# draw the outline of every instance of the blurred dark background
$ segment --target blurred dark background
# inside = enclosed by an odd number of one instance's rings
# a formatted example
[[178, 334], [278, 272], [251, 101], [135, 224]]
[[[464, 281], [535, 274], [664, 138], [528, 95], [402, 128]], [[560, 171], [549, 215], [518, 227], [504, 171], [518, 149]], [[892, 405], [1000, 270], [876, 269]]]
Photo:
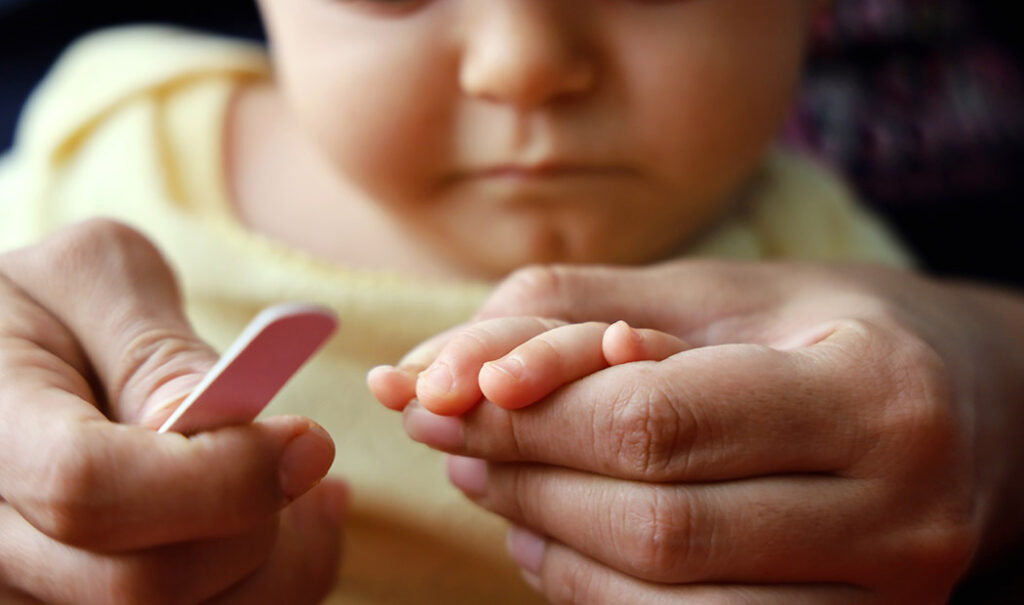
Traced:
[[250, 38], [262, 38], [263, 34], [253, 0], [0, 0], [0, 151], [8, 148], [19, 111], [27, 95], [66, 45], [85, 32], [116, 24], [143, 22], [168, 22]]
[[[1024, 288], [1022, 229], [1024, 225], [1024, 83], [1020, 24], [1013, 16], [1013, 3], [996, 0], [836, 0], [833, 14], [816, 22], [808, 76], [784, 138], [791, 145], [810, 151], [850, 178], [868, 204], [885, 216], [919, 256], [927, 270], [942, 275], [971, 277]], [[31, 89], [67, 42], [86, 31], [117, 23], [162, 21], [253, 38], [263, 37], [253, 0], [0, 0], [0, 150], [7, 148], [19, 109]]]

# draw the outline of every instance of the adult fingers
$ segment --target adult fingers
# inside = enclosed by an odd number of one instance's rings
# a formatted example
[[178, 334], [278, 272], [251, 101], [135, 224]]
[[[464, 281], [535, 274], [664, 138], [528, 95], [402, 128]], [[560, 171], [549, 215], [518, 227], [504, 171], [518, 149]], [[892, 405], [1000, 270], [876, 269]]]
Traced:
[[416, 396], [423, 406], [435, 413], [447, 415], [461, 414], [478, 403], [482, 395], [478, 379], [481, 368], [487, 362], [504, 356], [518, 345], [564, 323], [537, 317], [517, 317], [484, 321], [466, 327], [455, 334], [445, 345], [436, 358], [419, 376], [416, 386]]
[[[61, 542], [101, 550], [122, 550], [242, 532], [260, 522], [309, 489], [327, 472], [334, 455], [333, 442], [324, 430], [307, 419], [296, 417], [272, 418], [247, 425], [204, 432], [189, 438], [176, 434], [158, 434], [150, 430], [71, 416], [50, 418], [40, 424], [21, 423], [17, 435], [5, 430], [4, 448], [0, 452], [0, 494], [40, 531]], [[62, 392], [40, 395], [30, 390], [25, 397], [61, 399], [72, 397]], [[51, 402], [29, 400], [24, 407], [45, 406]]]
[[[330, 584], [339, 556], [339, 527], [344, 511], [345, 487], [329, 479], [284, 511], [280, 524], [275, 516], [249, 531], [230, 537], [192, 542], [118, 554], [90, 552], [61, 544], [36, 531], [9, 507], [0, 508], [0, 582], [11, 590], [21, 587], [44, 601], [87, 604], [124, 603], [200, 603], [220, 594], [217, 602], [227, 602], [225, 595], [245, 592], [248, 596], [244, 603], [314, 602], [313, 594], [322, 595]], [[246, 587], [262, 587], [262, 594]]]
[[809, 267], [789, 267], [784, 271], [761, 264], [757, 265], [707, 260], [689, 260], [639, 268], [623, 268], [596, 266], [535, 266], [515, 271], [499, 285], [477, 313], [477, 319], [516, 315], [533, 315], [563, 319], [570, 322], [601, 321], [612, 323], [619, 320], [676, 334], [697, 345], [722, 343], [720, 338], [707, 332], [715, 330], [720, 320], [728, 321], [731, 341], [740, 333], [736, 324], [745, 323], [746, 316], [771, 311], [788, 295], [792, 293], [802, 274], [814, 270]]
[[515, 527], [509, 534], [509, 551], [523, 569], [525, 578], [552, 603], [560, 605], [616, 605], [622, 603], [643, 603], [651, 605], [674, 605], [680, 603], [691, 605], [853, 605], [875, 605], [881, 601], [867, 590], [842, 584], [809, 584], [803, 585], [707, 584], [676, 585], [647, 582], [609, 568], [557, 542], [548, 540]]
[[900, 270], [822, 264], [746, 262], [699, 259], [684, 259], [646, 267], [540, 266], [518, 270], [502, 282], [476, 314], [479, 319], [518, 315], [534, 315], [561, 319], [570, 322], [627, 320], [630, 324], [669, 332], [696, 346], [744, 342], [790, 349], [806, 342], [806, 328], [841, 317], [854, 318], [885, 317], [893, 312], [891, 300], [878, 292], [906, 292], [912, 276]]
[[348, 499], [346, 486], [337, 480], [327, 479], [284, 511], [282, 515], [281, 530], [273, 551], [256, 573], [211, 601], [211, 605], [242, 605], [290, 603], [295, 605], [320, 603], [334, 585], [342, 553], [342, 543], [340, 530]]
[[47, 603], [198, 603], [209, 598], [253, 572], [268, 555], [275, 542], [276, 518], [271, 518], [251, 530], [239, 535], [161, 547], [138, 552], [114, 554], [101, 554], [66, 546], [40, 533], [9, 506], [3, 505], [0, 509], [0, 563], [2, 584], [24, 591]]
[[70, 227], [35, 246], [0, 256], [0, 271], [8, 280], [3, 298], [27, 298], [37, 306], [31, 322], [20, 326], [11, 321], [3, 322], [6, 337], [37, 344], [84, 374], [84, 361], [66, 346], [52, 347], [39, 333], [55, 330], [72, 336], [85, 357], [95, 395], [107, 414], [116, 421], [157, 426], [170, 409], [216, 361], [217, 355], [195, 335], [183, 314], [175, 278], [157, 250], [143, 236], [125, 226], [108, 221], [96, 220]]
[[404, 424], [411, 438], [448, 452], [492, 460], [544, 462], [622, 478], [652, 481], [716, 481], [770, 474], [847, 470], [879, 444], [871, 437], [894, 432], [909, 422], [941, 422], [942, 418], [918, 418], [899, 414], [890, 402], [905, 396], [906, 376], [898, 370], [887, 376], [872, 360], [885, 359], [887, 364], [913, 352], [902, 351], [874, 333], [874, 327], [856, 322], [841, 322], [822, 329], [826, 336], [815, 346], [787, 352], [756, 345], [726, 345], [689, 350], [659, 362], [642, 362], [610, 367], [560, 389], [540, 403], [513, 413], [485, 404], [459, 419], [443, 419], [414, 404], [405, 409]]
[[[481, 460], [455, 457], [448, 460], [450, 480], [478, 504], [518, 524], [535, 529], [604, 564], [637, 578], [664, 583], [728, 582], [810, 582], [828, 579], [868, 582], [890, 570], [861, 568], [862, 577], [851, 577], [850, 553], [864, 552], [865, 547], [876, 547], [880, 555], [875, 564], [887, 565], [884, 545], [871, 543], [875, 534], [866, 530], [883, 526], [887, 521], [880, 507], [873, 506], [878, 496], [868, 482], [825, 476], [787, 476], [708, 484], [673, 485], [626, 482], [551, 466], [487, 463]], [[843, 552], [833, 552], [837, 544], [844, 544]]]

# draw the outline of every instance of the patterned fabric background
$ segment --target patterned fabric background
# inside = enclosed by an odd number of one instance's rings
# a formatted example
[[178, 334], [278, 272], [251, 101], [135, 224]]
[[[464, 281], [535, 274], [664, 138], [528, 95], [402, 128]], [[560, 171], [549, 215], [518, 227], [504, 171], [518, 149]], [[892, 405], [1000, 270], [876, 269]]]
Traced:
[[987, 193], [1004, 189], [1015, 176], [1011, 163], [1018, 159], [1024, 137], [1024, 82], [1015, 59], [979, 31], [977, 16], [963, 0], [838, 0], [833, 14], [814, 24], [814, 51], [809, 73], [799, 101], [799, 108], [786, 131], [787, 140], [813, 151], [852, 177], [871, 201], [881, 204], [915, 204], [950, 195]]

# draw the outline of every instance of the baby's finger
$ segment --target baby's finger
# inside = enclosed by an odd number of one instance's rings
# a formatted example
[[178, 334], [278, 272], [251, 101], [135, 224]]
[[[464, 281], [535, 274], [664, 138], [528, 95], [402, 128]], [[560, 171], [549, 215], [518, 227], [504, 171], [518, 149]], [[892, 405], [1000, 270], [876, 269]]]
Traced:
[[762, 475], [807, 472], [834, 472], [854, 464], [872, 445], [864, 440], [864, 423], [874, 420], [861, 405], [849, 406], [850, 393], [845, 391], [847, 381], [858, 382], [857, 373], [841, 358], [841, 365], [809, 360], [795, 352], [781, 352], [757, 345], [725, 345], [689, 350], [659, 362], [640, 362], [611, 367], [567, 385], [531, 407], [510, 412], [493, 405], [482, 405], [460, 418], [442, 418], [413, 403], [404, 412], [405, 431], [415, 440], [451, 453], [497, 461], [532, 461], [589, 471], [621, 478], [648, 481], [719, 481]]
[[419, 374], [430, 365], [455, 334], [464, 329], [465, 325], [459, 325], [434, 336], [420, 344], [410, 351], [395, 365], [384, 365], [373, 368], [367, 373], [367, 384], [372, 393], [382, 404], [391, 409], [401, 411], [416, 395], [416, 385]]
[[479, 385], [483, 394], [488, 400], [505, 409], [518, 409], [534, 403], [564, 385], [608, 366], [602, 351], [602, 344], [607, 324], [592, 322], [580, 324], [569, 324], [546, 331], [526, 341], [504, 356], [484, 364], [479, 372]]
[[367, 385], [374, 397], [387, 408], [398, 411], [403, 410], [416, 395], [415, 391], [418, 374], [423, 369], [414, 369], [409, 367], [399, 366], [383, 365], [372, 368], [367, 374]]
[[97, 553], [66, 546], [40, 533], [8, 505], [0, 505], [0, 584], [17, 588], [46, 603], [104, 604], [109, 603], [201, 603], [249, 575], [261, 565], [274, 547], [278, 520], [272, 516], [253, 529], [238, 535], [125, 553]]
[[675, 605], [683, 602], [689, 605], [795, 605], [876, 605], [878, 599], [866, 590], [842, 584], [768, 585], [745, 584], [741, 585], [711, 584], [676, 585], [647, 582], [611, 569], [559, 543], [515, 527], [509, 534], [509, 551], [522, 569], [525, 579], [553, 603], [568, 605], [618, 605], [622, 603], [642, 603], [652, 605]]
[[565, 322], [534, 317], [511, 317], [488, 320], [466, 326], [451, 337], [430, 366], [420, 374], [416, 386], [416, 395], [420, 403], [426, 408], [437, 414], [454, 415], [463, 413], [477, 404], [482, 396], [478, 380], [481, 367], [487, 362], [502, 357], [522, 343]]
[[347, 505], [347, 488], [337, 480], [327, 479], [284, 511], [277, 541], [269, 557], [256, 573], [211, 601], [211, 605], [246, 605], [287, 603], [296, 605], [320, 603], [334, 584], [342, 554], [341, 526]]
[[609, 365], [620, 365], [626, 363], [638, 361], [660, 361], [672, 355], [691, 348], [685, 341], [673, 335], [658, 330], [642, 329], [637, 329], [620, 320], [608, 327], [604, 334], [602, 342], [603, 355]]

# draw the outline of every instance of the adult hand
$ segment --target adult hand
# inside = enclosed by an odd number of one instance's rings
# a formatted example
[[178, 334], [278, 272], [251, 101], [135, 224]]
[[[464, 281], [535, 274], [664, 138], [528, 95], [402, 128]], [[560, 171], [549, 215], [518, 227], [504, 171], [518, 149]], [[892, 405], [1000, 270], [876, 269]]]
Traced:
[[[479, 504], [513, 521], [510, 548], [529, 579], [555, 603], [679, 602], [712, 603], [941, 603], [975, 558], [996, 551], [1001, 539], [1022, 535], [1021, 494], [1013, 478], [1024, 457], [1017, 433], [1022, 424], [1024, 305], [1011, 297], [973, 287], [937, 283], [899, 271], [851, 267], [679, 262], [646, 269], [566, 268], [529, 269], [515, 274], [498, 288], [479, 316], [532, 315], [574, 322], [626, 320], [635, 326], [661, 329], [695, 347], [659, 362], [630, 363], [597, 371], [516, 412], [483, 403], [461, 418], [437, 416], [415, 403], [405, 407], [405, 425], [411, 437], [455, 455], [448, 466], [451, 480]], [[405, 367], [422, 367], [453, 338], [452, 333], [412, 354]]]
[[333, 460], [334, 444], [322, 428], [303, 418], [283, 417], [200, 433], [190, 438], [155, 432], [173, 406], [216, 361], [216, 354], [195, 336], [183, 315], [174, 278], [156, 250], [141, 235], [114, 222], [94, 221], [70, 228], [33, 247], [0, 255], [0, 584], [2, 602], [107, 603], [315, 603], [330, 588], [339, 555], [338, 533], [346, 494], [342, 483], [321, 480]]

